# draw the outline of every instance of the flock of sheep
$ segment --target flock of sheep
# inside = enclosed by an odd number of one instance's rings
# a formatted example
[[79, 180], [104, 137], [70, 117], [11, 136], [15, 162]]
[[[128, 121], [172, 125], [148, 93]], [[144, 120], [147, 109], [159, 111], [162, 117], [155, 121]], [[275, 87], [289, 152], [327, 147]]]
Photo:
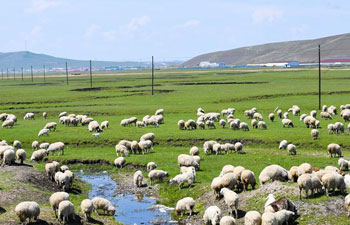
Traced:
[[[284, 182], [297, 182], [300, 192], [300, 199], [304, 190], [307, 198], [311, 190], [311, 196], [324, 191], [328, 197], [330, 190], [339, 189], [343, 195], [346, 191], [346, 187], [350, 188], [350, 175], [345, 175], [341, 169], [349, 169], [350, 162], [342, 158], [340, 145], [331, 142], [327, 149], [331, 157], [339, 156], [338, 164], [340, 169], [329, 165], [323, 169], [314, 168], [307, 163], [291, 167], [289, 171], [278, 165], [269, 165], [262, 170], [259, 176], [260, 185], [277, 180]], [[204, 223], [227, 225], [236, 224], [235, 220], [238, 216], [239, 202], [239, 192], [248, 191], [248, 186], [255, 190], [256, 180], [254, 172], [241, 166], [225, 165], [219, 175], [212, 180], [211, 187], [218, 202], [222, 197], [230, 212], [230, 216], [223, 216], [219, 207], [214, 205], [207, 208], [204, 213], [203, 218]], [[50, 198], [50, 204], [56, 217], [61, 221], [68, 221], [70, 217], [74, 220], [75, 210], [67, 192], [71, 189], [74, 179], [74, 174], [65, 165], [61, 166], [58, 162], [54, 161], [45, 164], [46, 175], [63, 191], [52, 194]], [[244, 218], [245, 225], [252, 225], [283, 224], [294, 217], [297, 213], [297, 209], [291, 200], [285, 197], [276, 200], [273, 195], [270, 195], [265, 205], [264, 213], [262, 215], [257, 211], [247, 212]], [[186, 121], [182, 120], [178, 121], [178, 128], [182, 130], [205, 129], [216, 129], [215, 122], [219, 122], [220, 127], [224, 129], [227, 124], [231, 129], [250, 130], [249, 124], [234, 117], [235, 108], [224, 109], [219, 113], [212, 112], [207, 114], [201, 107], [197, 111], [197, 121], [191, 119]], [[178, 158], [179, 174], [169, 180], [169, 184], [177, 184], [181, 189], [186, 183], [190, 189], [195, 181], [197, 175], [196, 171], [200, 169], [200, 149], [194, 145], [187, 154], [180, 154]], [[152, 148], [155, 137], [155, 133], [146, 133], [137, 141], [121, 140], [115, 147], [117, 157], [113, 164], [118, 168], [122, 168], [126, 163], [126, 157], [132, 154], [148, 154]], [[289, 117], [289, 113], [299, 117], [308, 128], [312, 128], [311, 135], [314, 139], [318, 138], [320, 125], [320, 121], [316, 119], [317, 110], [310, 111], [310, 115], [304, 114], [300, 115], [301, 109], [296, 105], [284, 112], [276, 107], [275, 112], [281, 120], [283, 127], [294, 127], [294, 123]], [[92, 118], [85, 115], [78, 115], [61, 112], [59, 116], [59, 123], [69, 126], [88, 125], [89, 132], [98, 132], [93, 135], [98, 138], [100, 132], [109, 127], [109, 121], [104, 121], [100, 124]], [[17, 140], [10, 146], [4, 139], [0, 143], [0, 160], [2, 160], [2, 166], [13, 164], [16, 159], [22, 164], [26, 157], [26, 151], [21, 148], [21, 142]], [[106, 199], [97, 197], [91, 200], [86, 199], [81, 202], [81, 209], [86, 219], [90, 218], [93, 211], [101, 210], [105, 213], [115, 215], [115, 207]], [[63, 155], [65, 146], [64, 142], [42, 143], [33, 140], [32, 147], [35, 151], [32, 153], [31, 160], [39, 162], [46, 156], [59, 152]], [[203, 154], [239, 153], [243, 153], [243, 144], [239, 142], [233, 143], [219, 143], [213, 139], [203, 143]], [[129, 126], [133, 124], [138, 127], [151, 126], [157, 127], [164, 122], [164, 109], [158, 109], [153, 116], [146, 115], [141, 122], [134, 117], [121, 120], [120, 126]], [[39, 218], [40, 208], [36, 202], [22, 202], [16, 206], [15, 211], [21, 222]], [[152, 186], [156, 180], [161, 183], [164, 178], [169, 176], [169, 172], [158, 169], [156, 162], [149, 162], [147, 165], [148, 177]], [[251, 120], [251, 128], [267, 129], [267, 124], [263, 120], [263, 116], [255, 108], [244, 111], [244, 115]], [[196, 202], [192, 197], [186, 197], [177, 202], [175, 210], [183, 216], [187, 210], [192, 217]], [[3, 122], [2, 128], [15, 126], [17, 119], [15, 115], [2, 113], [0, 118]], [[337, 108], [333, 106], [323, 106], [320, 117], [324, 119], [330, 119], [337, 114]], [[139, 170], [134, 173], [133, 180], [135, 186], [139, 188], [144, 187], [143, 172]], [[49, 131], [56, 131], [57, 122], [48, 122], [37, 136], [49, 135]], [[337, 122], [328, 126], [328, 132], [337, 134], [345, 131], [343, 123]], [[279, 149], [286, 149], [291, 154], [296, 154], [296, 146], [283, 139], [279, 144]], [[350, 121], [350, 105], [340, 106], [341, 116], [345, 121]], [[350, 194], [345, 199], [345, 208], [350, 216]], [[25, 120], [35, 119], [35, 113], [28, 113], [24, 116]], [[268, 117], [271, 122], [275, 121], [275, 114], [271, 112]], [[47, 118], [46, 111], [42, 117]], [[227, 118], [220, 120], [221, 116]], [[350, 132], [350, 124], [347, 127]]]

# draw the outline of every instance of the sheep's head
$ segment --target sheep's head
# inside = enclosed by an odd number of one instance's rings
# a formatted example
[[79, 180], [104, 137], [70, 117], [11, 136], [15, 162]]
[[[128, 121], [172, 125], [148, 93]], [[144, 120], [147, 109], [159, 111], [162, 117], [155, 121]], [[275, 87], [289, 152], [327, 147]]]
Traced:
[[108, 213], [113, 216], [114, 215], [116, 210], [114, 206], [113, 205], [109, 205], [108, 208]]

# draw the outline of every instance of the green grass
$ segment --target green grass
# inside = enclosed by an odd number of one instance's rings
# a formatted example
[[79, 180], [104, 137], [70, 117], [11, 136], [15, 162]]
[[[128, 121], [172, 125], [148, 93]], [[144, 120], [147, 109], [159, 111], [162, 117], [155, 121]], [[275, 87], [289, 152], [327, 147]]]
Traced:
[[[61, 141], [66, 143], [65, 156], [50, 156], [50, 159], [64, 161], [70, 159], [102, 159], [113, 162], [116, 157], [114, 147], [120, 139], [138, 140], [143, 133], [152, 132], [156, 134], [156, 145], [149, 155], [132, 155], [126, 159], [128, 163], [145, 165], [150, 161], [156, 162], [160, 168], [168, 171], [171, 177], [178, 174], [177, 155], [188, 152], [191, 146], [196, 145], [201, 148], [205, 139], [231, 140], [235, 139], [248, 141], [244, 146], [244, 151], [248, 154], [210, 155], [206, 156], [201, 152], [201, 170], [197, 173], [196, 188], [180, 190], [165, 183], [160, 185], [160, 203], [175, 207], [177, 200], [185, 196], [197, 197], [209, 190], [210, 181], [217, 175], [225, 164], [240, 165], [253, 171], [257, 176], [265, 166], [276, 163], [286, 168], [306, 162], [320, 168], [330, 165], [337, 166], [337, 159], [328, 158], [326, 148], [329, 143], [341, 144], [345, 157], [350, 157], [349, 149], [350, 147], [349, 134], [327, 135], [327, 124], [342, 120], [338, 114], [331, 120], [320, 119], [321, 125], [319, 140], [312, 140], [309, 131], [297, 116], [289, 115], [296, 127], [283, 129], [279, 118], [274, 122], [267, 121], [267, 115], [277, 107], [285, 111], [295, 104], [301, 108], [302, 114], [318, 108], [318, 72], [312, 69], [298, 70], [207, 70], [203, 71], [179, 70], [168, 70], [157, 72], [155, 82], [155, 96], [150, 95], [150, 77], [143, 74], [123, 76], [94, 76], [94, 87], [98, 87], [98, 91], [73, 91], [76, 89], [89, 88], [89, 80], [85, 77], [72, 77], [67, 87], [63, 78], [52, 77], [47, 79], [48, 85], [42, 85], [43, 81], [36, 79], [33, 85], [29, 79], [24, 81], [0, 80], [0, 112], [12, 113], [18, 116], [18, 123], [13, 129], [0, 129], [0, 138], [11, 142], [17, 139], [21, 141], [29, 156], [32, 152], [31, 147], [32, 141], [48, 142]], [[244, 117], [244, 110], [256, 107], [267, 123], [268, 130], [253, 130], [246, 132], [219, 128], [212, 130], [203, 130], [185, 131], [177, 129], [177, 120], [196, 119], [196, 111], [198, 107], [204, 108], [206, 112], [219, 112], [225, 108], [234, 107], [236, 110], [235, 117], [250, 124], [250, 120]], [[63, 111], [79, 114], [87, 114], [100, 122], [106, 120], [110, 121], [110, 128], [102, 133], [99, 139], [93, 138], [86, 127], [66, 127], [59, 124], [56, 132], [51, 132], [49, 137], [37, 138], [37, 133], [47, 122], [58, 121], [57, 115]], [[323, 70], [322, 95], [322, 104], [338, 106], [349, 102], [349, 72], [345, 70], [327, 70]], [[165, 109], [165, 123], [158, 128], [120, 127], [119, 122], [124, 118], [135, 116], [140, 120], [146, 115], [152, 115], [158, 107]], [[278, 142], [285, 139], [296, 144], [298, 152], [297, 156], [289, 156], [286, 151], [278, 150]], [[70, 165], [72, 169], [95, 170], [106, 170], [117, 171], [110, 165], [84, 165]], [[24, 122], [23, 117], [26, 112], [36, 112], [36, 120]], [[47, 120], [42, 119], [41, 114], [45, 110], [49, 116]], [[298, 222], [305, 225], [311, 220], [303, 219]], [[38, 169], [43, 170], [43, 163], [35, 164]], [[325, 199], [320, 197], [320, 202]]]

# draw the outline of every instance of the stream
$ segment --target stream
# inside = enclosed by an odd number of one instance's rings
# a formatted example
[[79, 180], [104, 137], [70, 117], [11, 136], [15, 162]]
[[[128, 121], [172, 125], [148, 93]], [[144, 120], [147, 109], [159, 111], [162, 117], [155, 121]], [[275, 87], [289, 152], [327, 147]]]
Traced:
[[115, 220], [124, 224], [132, 224], [130, 225], [138, 224], [173, 224], [171, 220], [170, 211], [167, 207], [156, 205], [156, 199], [147, 196], [143, 196], [139, 194], [127, 194], [119, 196], [116, 192], [118, 186], [116, 182], [106, 173], [98, 173], [90, 174], [78, 173], [78, 176], [84, 181], [90, 184], [92, 188], [89, 192], [89, 198], [91, 199], [95, 197], [102, 197], [108, 199], [116, 208], [116, 212], [114, 216]]

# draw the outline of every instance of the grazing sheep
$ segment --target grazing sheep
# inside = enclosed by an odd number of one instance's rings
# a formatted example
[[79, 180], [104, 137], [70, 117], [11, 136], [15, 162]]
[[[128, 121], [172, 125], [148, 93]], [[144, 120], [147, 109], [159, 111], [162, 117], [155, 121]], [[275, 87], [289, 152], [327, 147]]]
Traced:
[[102, 130], [98, 122], [96, 121], [91, 121], [88, 126], [89, 133], [90, 132], [98, 132], [98, 133], [102, 132]]
[[[67, 176], [68, 176], [69, 180], [69, 185], [72, 186], [73, 181], [74, 177], [74, 173], [69, 170], [65, 170], [63, 173]], [[59, 167], [58, 170], [59, 172]]]
[[145, 127], [146, 126], [144, 122], [142, 121], [137, 121], [136, 123], [136, 127], [141, 128], [141, 127]]
[[310, 117], [311, 116], [314, 118], [316, 118], [317, 112], [316, 110], [312, 110], [310, 113]]
[[294, 126], [293, 122], [289, 119], [284, 119], [283, 118], [282, 123], [284, 129], [286, 125], [288, 128], [291, 127], [293, 128]]
[[226, 121], [223, 119], [222, 118], [219, 122], [219, 123], [222, 129], [223, 128], [224, 129], [226, 125]]
[[282, 140], [279, 145], [279, 149], [281, 150], [282, 149], [286, 149], [288, 145], [288, 141], [284, 140]]
[[302, 198], [302, 193], [301, 195], [302, 190], [305, 190], [306, 198], [308, 198], [308, 193], [312, 188], [312, 181], [311, 179], [312, 175], [310, 174], [301, 174], [303, 175], [299, 176], [297, 181], [299, 188], [299, 196], [301, 200]]
[[64, 173], [66, 170], [69, 170], [68, 166], [64, 165], [63, 164], [60, 168], [60, 171]]
[[11, 146], [4, 145], [6, 146], [0, 146], [0, 160], [3, 159], [5, 151], [11, 149], [9, 150], [13, 150], [15, 149]]
[[3, 154], [3, 158], [2, 167], [6, 165], [5, 164], [9, 165], [9, 166], [15, 162], [15, 154], [14, 150], [10, 149], [6, 150]]
[[312, 129], [311, 132], [311, 137], [315, 140], [318, 138], [319, 132], [317, 129]]
[[234, 191], [230, 190], [229, 189], [224, 187], [224, 188], [221, 189], [220, 194], [224, 196], [224, 200], [229, 209], [229, 210], [231, 217], [234, 213], [235, 215], [235, 217], [238, 218], [238, 206], [239, 198], [237, 194]]
[[239, 126], [239, 129], [245, 131], [249, 131], [250, 130], [248, 124], [244, 122], [241, 122]]
[[149, 140], [153, 142], [155, 138], [155, 134], [153, 133], [147, 133], [145, 134], [140, 137], [140, 141], [145, 141]]
[[150, 151], [151, 148], [152, 150], [152, 145], [153, 145], [152, 141], [148, 140], [144, 141], [140, 141], [138, 144], [139, 151], [143, 152], [142, 153], [142, 154], [147, 153], [151, 152]]
[[344, 205], [347, 213], [347, 217], [350, 217], [350, 194], [349, 194], [345, 197], [344, 201]]
[[32, 149], [37, 150], [39, 146], [39, 142], [37, 141], [33, 141], [32, 144]]
[[235, 152], [239, 153], [243, 153], [243, 144], [241, 142], [237, 142], [234, 144]]
[[337, 173], [333, 172], [329, 172], [324, 175], [323, 176], [321, 181], [326, 191], [326, 196], [329, 196], [329, 190], [331, 190], [331, 189], [335, 191], [336, 188], [340, 190], [341, 194], [345, 195], [346, 187], [345, 182], [343, 176]]
[[344, 159], [345, 158], [339, 158], [338, 163], [338, 164], [340, 168], [340, 170], [349, 170], [349, 163], [350, 163], [349, 161]]
[[72, 217], [73, 220], [75, 220], [75, 213], [74, 206], [69, 200], [65, 200], [59, 203], [58, 212], [58, 220], [61, 221], [67, 222], [69, 221], [69, 217]]
[[216, 155], [220, 154], [221, 150], [221, 145], [218, 143], [217, 143], [213, 145], [213, 151]]
[[29, 219], [29, 222], [30, 224], [32, 217], [36, 222], [39, 217], [40, 213], [40, 209], [39, 204], [33, 201], [26, 201], [19, 203], [15, 208], [15, 212], [18, 217], [19, 218], [21, 223], [25, 224], [26, 220]]
[[261, 225], [261, 219], [262, 221], [261, 214], [257, 211], [250, 211], [246, 213], [244, 219], [244, 225]]
[[320, 115], [321, 118], [328, 119], [332, 120], [332, 116], [327, 112], [321, 112]]
[[205, 125], [204, 122], [202, 122], [198, 121], [197, 124], [200, 129], [204, 130], [205, 129]]
[[35, 114], [33, 113], [26, 113], [24, 117], [24, 120], [34, 120], [35, 118]]
[[259, 121], [258, 126], [259, 129], [265, 129], [266, 131], [267, 127], [266, 122], [262, 121]]
[[234, 166], [230, 165], [225, 165], [222, 169], [220, 174], [220, 178], [221, 177], [227, 173], [233, 173], [234, 171]]
[[43, 112], [42, 115], [44, 119], [47, 119], [47, 112]]
[[194, 156], [195, 155], [199, 155], [200, 152], [198, 147], [194, 146], [190, 149], [190, 153], [189, 151], [190, 155]]
[[97, 214], [100, 215], [98, 211], [99, 209], [102, 210], [105, 215], [109, 215], [113, 216], [114, 215], [116, 210], [115, 208], [107, 199], [99, 197], [96, 197], [92, 199], [94, 209]]
[[258, 128], [258, 121], [256, 119], [252, 119], [251, 121], [251, 125], [253, 129], [254, 129]]
[[277, 114], [280, 119], [282, 119], [282, 110], [280, 108], [278, 111], [277, 109]]
[[209, 225], [207, 224], [215, 225], [220, 221], [221, 217], [221, 210], [216, 206], [211, 206], [206, 209], [204, 214], [203, 217], [204, 224]]
[[188, 187], [191, 187], [194, 182], [195, 178], [195, 174], [191, 171], [192, 172], [188, 172], [177, 175], [174, 178], [170, 179], [169, 183], [172, 184], [178, 184], [180, 190], [186, 182], [187, 184], [188, 182]]
[[274, 214], [274, 213], [269, 212], [265, 212], [264, 214], [263, 212], [262, 219], [262, 224], [260, 225], [278, 225], [276, 217]]
[[41, 144], [40, 144], [39, 148], [42, 149], [48, 149], [50, 145], [50, 144], [46, 142]]
[[13, 142], [13, 147], [18, 149], [21, 148], [21, 144], [22, 145], [20, 141], [16, 140]]
[[49, 129], [44, 128], [40, 130], [38, 134], [38, 137], [45, 136], [43, 135], [49, 136]]
[[288, 144], [287, 149], [288, 153], [291, 155], [296, 155], [296, 146], [293, 144]]
[[183, 120], [179, 120], [178, 123], [178, 127], [180, 130], [184, 130], [185, 128], [185, 121]]
[[50, 122], [46, 124], [44, 128], [47, 129], [49, 129], [51, 132], [51, 130], [56, 131], [57, 123], [55, 122]]
[[126, 161], [124, 157], [119, 157], [114, 160], [114, 165], [118, 168], [122, 168], [126, 163]]
[[335, 128], [337, 134], [344, 133], [345, 131], [344, 124], [339, 122], [337, 122], [334, 124]]
[[103, 121], [101, 124], [101, 129], [104, 130], [109, 128], [109, 121]]
[[222, 181], [222, 187], [229, 188], [227, 189], [233, 190], [236, 186], [239, 189], [238, 183], [239, 185], [238, 181], [240, 181], [234, 173], [227, 173], [220, 178], [222, 178], [221, 183]]
[[292, 166], [289, 171], [288, 174], [289, 180], [291, 180], [293, 182], [297, 182], [298, 176], [298, 168], [300, 167], [296, 166]]
[[60, 167], [59, 168], [59, 163], [55, 161], [51, 162], [53, 163], [46, 163], [45, 165], [45, 169], [46, 173], [49, 178], [49, 179], [54, 180], [55, 176], [55, 173], [59, 171]]
[[265, 208], [265, 212], [270, 212], [274, 213], [281, 210], [285, 209], [293, 212], [296, 214], [297, 214], [297, 210], [295, 204], [289, 199], [285, 197], [282, 197], [277, 200], [271, 203]]
[[265, 184], [266, 182], [270, 180], [275, 181], [275, 180], [284, 181], [288, 181], [288, 171], [286, 170], [282, 167], [278, 165], [271, 165], [266, 167], [262, 170], [262, 171], [259, 176], [259, 178], [261, 185]]
[[87, 221], [91, 218], [91, 213], [93, 212], [93, 208], [94, 209], [92, 200], [88, 199], [83, 199], [85, 200], [82, 200], [80, 207], [81, 207], [81, 211], [83, 212], [86, 222]]
[[305, 117], [309, 116], [306, 114], [302, 114], [300, 117], [300, 121], [304, 121]]
[[283, 115], [284, 120], [285, 119], [288, 119], [289, 118], [288, 113], [289, 112], [285, 112]]
[[128, 152], [127, 147], [123, 146], [125, 145], [118, 144], [115, 146], [116, 154], [118, 157], [120, 153], [121, 156], [125, 155], [123, 156], [128, 156]]
[[236, 222], [234, 218], [230, 216], [226, 216], [222, 217], [220, 221], [220, 225], [236, 225]]
[[298, 177], [304, 174], [311, 174], [313, 172], [312, 167], [309, 163], [302, 163], [298, 168], [297, 173]]
[[149, 171], [153, 170], [157, 168], [157, 164], [153, 162], [149, 162], [147, 165], [147, 171]]
[[12, 128], [14, 126], [15, 122], [15, 121], [11, 119], [9, 119], [5, 120], [2, 124], [2, 128], [7, 128], [8, 127]]
[[151, 185], [153, 185], [153, 181], [156, 179], [158, 179], [159, 182], [162, 182], [164, 178], [164, 177], [168, 177], [169, 176], [168, 172], [161, 170], [151, 170], [148, 174], [148, 176], [151, 182]]
[[263, 119], [262, 115], [259, 113], [257, 112], [253, 114], [253, 118], [259, 121], [262, 121]]
[[45, 155], [49, 155], [48, 154], [47, 150], [43, 149], [41, 149], [33, 152], [31, 157], [31, 161], [37, 161], [37, 162], [42, 160], [45, 156]]
[[23, 162], [26, 158], [26, 153], [24, 149], [18, 149], [16, 152], [16, 160], [20, 161], [20, 164], [23, 164]]
[[185, 124], [185, 129], [189, 130], [193, 130], [194, 128], [194, 131], [197, 127], [197, 125], [195, 121], [190, 119], [191, 120], [186, 121]]
[[274, 113], [270, 113], [268, 116], [270, 121], [273, 122], [274, 122], [275, 117]]
[[191, 166], [195, 167], [197, 171], [200, 168], [200, 164], [197, 162], [196, 161], [193, 156], [188, 155], [184, 154], [180, 154], [178, 157], [178, 163], [179, 167], [184, 166], [188, 167]]
[[317, 193], [321, 193], [323, 190], [323, 186], [320, 179], [316, 176], [318, 175], [312, 174], [311, 180], [312, 182], [312, 187], [311, 192], [312, 190], [312, 194], [313, 196], [316, 190]]
[[213, 145], [216, 144], [217, 144], [217, 142], [212, 140], [210, 141], [208, 141], [204, 142], [203, 147], [204, 152], [205, 154], [209, 154], [213, 153]]
[[64, 116], [67, 116], [67, 112], [61, 112], [58, 117], [60, 118]]
[[143, 183], [142, 185], [143, 177], [142, 172], [139, 170], [135, 172], [133, 176], [133, 181], [135, 186], [138, 187], [142, 187]]
[[47, 150], [48, 155], [51, 151], [54, 154], [59, 151], [61, 152], [61, 155], [64, 155], [64, 150], [65, 144], [62, 142], [57, 142], [50, 144]]
[[216, 199], [219, 199], [220, 197], [220, 191], [223, 187], [223, 178], [221, 177], [216, 177], [212, 180], [211, 184], [211, 188], [214, 192], [214, 194], [216, 197]]
[[59, 206], [60, 202], [64, 201], [65, 200], [70, 200], [69, 195], [68, 193], [64, 192], [56, 192], [52, 194], [49, 199], [49, 202], [53, 210], [56, 217], [57, 219], [57, 210]]
[[253, 190], [255, 189], [256, 181], [254, 173], [251, 171], [246, 169], [242, 171], [241, 176], [241, 182], [243, 186], [243, 190], [246, 191], [248, 190], [248, 185], [252, 185], [251, 186]]
[[193, 212], [193, 209], [195, 205], [195, 201], [190, 197], [186, 197], [184, 198], [179, 200], [176, 205], [175, 210], [176, 214], [180, 214], [180, 212], [182, 217], [186, 211], [189, 211], [189, 215], [192, 216]]
[[216, 129], [216, 127], [214, 121], [210, 120], [208, 120], [207, 119], [206, 124], [209, 129]]
[[339, 145], [334, 143], [332, 143], [328, 145], [327, 148], [328, 151], [331, 157], [333, 157], [333, 155], [338, 155], [339, 159], [342, 156], [341, 149]]
[[294, 212], [283, 209], [284, 210], [279, 211], [275, 213], [274, 214], [276, 218], [277, 222], [277, 225], [282, 225], [286, 223], [287, 225], [288, 223], [288, 222], [295, 214]]
[[267, 201], [265, 203], [264, 208], [267, 208], [271, 203], [276, 201], [276, 200], [273, 194], [269, 194], [267, 198]]
[[68, 175], [59, 171], [60, 172], [56, 172], [55, 175], [54, 179], [58, 187], [63, 189], [64, 191], [68, 191], [71, 187], [70, 179]]

